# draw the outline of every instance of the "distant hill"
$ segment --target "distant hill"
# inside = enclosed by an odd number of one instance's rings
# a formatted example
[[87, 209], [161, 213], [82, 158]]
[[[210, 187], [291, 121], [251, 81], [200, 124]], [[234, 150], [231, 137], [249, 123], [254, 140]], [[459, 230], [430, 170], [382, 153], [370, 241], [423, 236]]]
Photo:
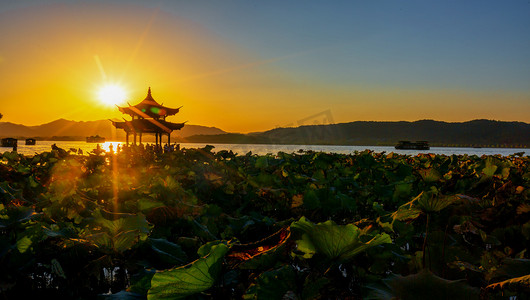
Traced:
[[[431, 146], [466, 146], [497, 147], [530, 147], [530, 124], [519, 122], [510, 122], [486, 120], [476, 120], [465, 122], [447, 122], [428, 120], [421, 120], [413, 122], [385, 122], [363, 121], [325, 125], [312, 125], [293, 128], [278, 128], [263, 132], [246, 134], [228, 133], [218, 128], [195, 125], [185, 125], [183, 129], [172, 133], [172, 140], [182, 142], [213, 143], [283, 144], [323, 144], [346, 145], [394, 145], [401, 140], [408, 140], [412, 141], [423, 140], [429, 141]], [[41, 139], [64, 140], [84, 140], [85, 136], [98, 135], [103, 136], [110, 140], [125, 140], [125, 134], [122, 130], [116, 131], [109, 120], [79, 122], [60, 119], [55, 121], [37, 126], [27, 126], [5, 122], [0, 122], [0, 137], [37, 137]], [[144, 136], [143, 140], [151, 142], [155, 136]]]
[[[52, 122], [36, 126], [28, 126], [6, 122], [0, 122], [0, 137], [17, 137], [21, 138], [30, 137], [38, 137], [41, 139], [83, 139], [87, 136], [98, 135], [106, 137], [108, 140], [115, 139], [121, 140], [125, 138], [125, 133], [121, 130], [116, 131], [109, 120], [87, 121], [72, 121], [63, 119], [59, 119]], [[190, 125], [186, 124], [181, 130], [172, 132], [172, 138], [185, 138], [194, 135], [211, 135], [224, 134], [227, 132], [215, 127], [209, 127], [197, 125]], [[149, 136], [146, 140], [150, 140]]]
[[278, 128], [264, 132], [241, 135], [226, 134], [214, 136], [191, 136], [186, 139], [192, 142], [245, 143], [298, 144], [324, 144], [347, 145], [394, 145], [401, 140], [408, 140], [413, 141], [422, 140], [429, 141], [432, 146], [467, 146], [498, 147], [530, 147], [530, 124], [519, 122], [509, 122], [486, 120], [476, 120], [465, 122], [453, 123], [429, 120], [423, 120], [412, 122], [373, 122], [362, 121], [336, 124], [303, 126], [294, 128]]

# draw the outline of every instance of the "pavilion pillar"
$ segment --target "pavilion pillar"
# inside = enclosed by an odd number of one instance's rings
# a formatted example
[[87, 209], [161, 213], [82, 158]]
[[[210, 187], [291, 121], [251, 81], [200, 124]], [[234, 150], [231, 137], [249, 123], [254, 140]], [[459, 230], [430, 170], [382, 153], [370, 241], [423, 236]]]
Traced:
[[155, 132], [155, 144], [158, 145], [158, 132]]
[[127, 147], [129, 143], [129, 133], [130, 132], [126, 131], [126, 143]]
[[170, 145], [170, 133], [168, 133], [168, 145]]
[[137, 134], [135, 130], [134, 135], [134, 145], [136, 145], [137, 138]]
[[139, 144], [142, 144], [142, 132], [140, 132], [139, 135]]

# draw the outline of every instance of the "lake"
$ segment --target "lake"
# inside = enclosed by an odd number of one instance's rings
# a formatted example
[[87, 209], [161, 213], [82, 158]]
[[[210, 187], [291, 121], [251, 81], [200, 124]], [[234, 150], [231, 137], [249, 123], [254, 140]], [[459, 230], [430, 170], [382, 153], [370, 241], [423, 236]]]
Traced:
[[[527, 157], [530, 153], [530, 148], [471, 148], [449, 147], [433, 147], [429, 150], [397, 150], [391, 146], [353, 146], [331, 145], [282, 145], [260, 144], [226, 144], [204, 143], [180, 143], [181, 148], [201, 148], [208, 144], [215, 147], [212, 151], [230, 150], [241, 155], [247, 154], [250, 150], [253, 154], [262, 154], [282, 152], [290, 153], [305, 150], [320, 151], [330, 153], [350, 154], [356, 151], [363, 151], [367, 149], [377, 152], [382, 152], [415, 155], [422, 153], [429, 153], [445, 155], [484, 155], [498, 155], [507, 156], [515, 153], [524, 152]], [[80, 149], [87, 153], [95, 149], [97, 144], [93, 143], [87, 143], [83, 141], [37, 141], [36, 145], [30, 146], [26, 146], [23, 140], [19, 140], [19, 144], [17, 152], [26, 155], [32, 155], [51, 150], [51, 146], [55, 144], [59, 147], [66, 150], [73, 149]], [[99, 145], [108, 152], [110, 144], [114, 149], [123, 142], [107, 142]], [[10, 148], [0, 147], [0, 153], [13, 150]]]

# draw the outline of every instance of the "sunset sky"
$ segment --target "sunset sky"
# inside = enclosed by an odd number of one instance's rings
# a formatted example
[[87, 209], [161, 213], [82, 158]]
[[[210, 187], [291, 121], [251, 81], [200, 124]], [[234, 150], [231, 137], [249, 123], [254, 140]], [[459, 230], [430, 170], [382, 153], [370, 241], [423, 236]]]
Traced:
[[98, 93], [103, 86], [110, 84], [122, 87], [127, 101], [133, 105], [144, 99], [150, 85], [154, 99], [170, 107], [184, 107], [170, 121], [218, 127], [226, 131], [239, 132], [264, 131], [275, 127], [332, 122], [337, 123], [364, 120], [389, 121], [431, 119], [451, 122], [484, 119], [530, 122], [530, 1], [449, 0], [375, 1], [242, 1], [3, 1], [0, 5], [0, 112], [4, 121], [27, 125], [38, 125], [62, 118], [79, 121], [122, 118], [116, 107], [100, 102]]

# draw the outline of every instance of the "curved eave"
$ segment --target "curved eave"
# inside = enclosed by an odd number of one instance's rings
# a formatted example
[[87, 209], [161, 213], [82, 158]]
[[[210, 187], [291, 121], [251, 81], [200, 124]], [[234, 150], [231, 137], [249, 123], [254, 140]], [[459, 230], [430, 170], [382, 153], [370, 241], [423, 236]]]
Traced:
[[136, 119], [138, 120], [126, 121], [111, 121], [116, 128], [125, 130], [127, 132], [141, 132], [146, 133], [167, 132], [169, 133], [174, 130], [179, 130], [183, 128], [185, 123], [174, 123], [161, 120], [149, 119]]
[[144, 103], [140, 103], [136, 105], [129, 107], [122, 107], [118, 106], [119, 111], [126, 114], [133, 116], [137, 116], [144, 117], [138, 113], [133, 109], [130, 108], [133, 107], [137, 110], [153, 118], [165, 117], [177, 114], [180, 110], [180, 108], [169, 108], [159, 105], [158, 106], [154, 105], [149, 105]]

